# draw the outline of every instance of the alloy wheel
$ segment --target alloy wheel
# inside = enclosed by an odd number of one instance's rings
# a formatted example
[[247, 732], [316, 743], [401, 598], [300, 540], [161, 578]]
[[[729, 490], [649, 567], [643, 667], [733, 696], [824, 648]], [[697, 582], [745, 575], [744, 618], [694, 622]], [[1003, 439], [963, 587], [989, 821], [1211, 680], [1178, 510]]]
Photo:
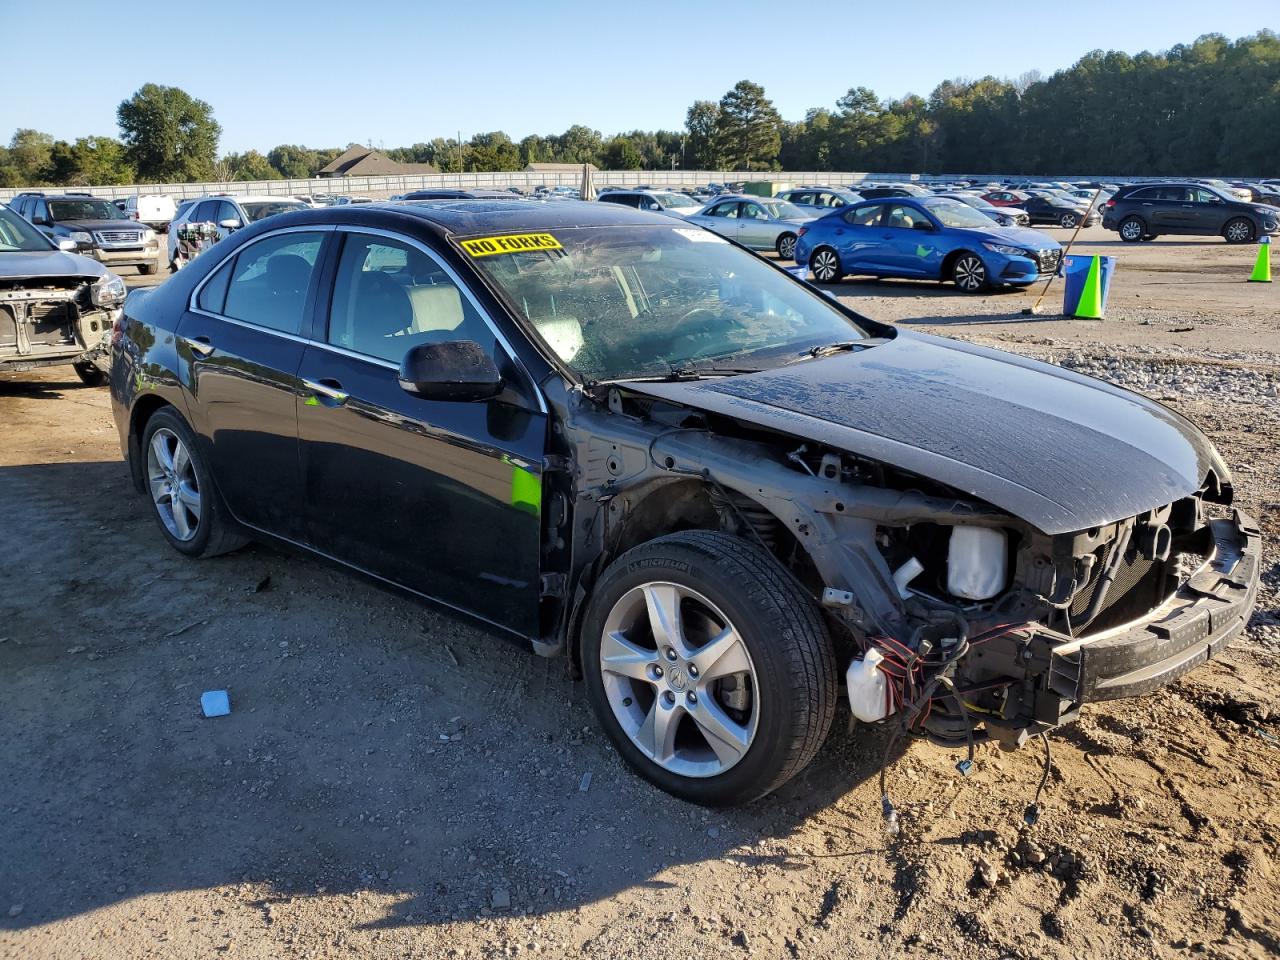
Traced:
[[781, 238], [778, 245], [778, 253], [781, 258], [789, 260], [794, 257], [797, 240], [795, 236], [788, 235]]
[[755, 737], [759, 716], [756, 673], [744, 640], [729, 619], [702, 594], [670, 582], [648, 582], [630, 590], [616, 602], [605, 620], [599, 658], [606, 699], [623, 732], [648, 759], [676, 775], [700, 778], [716, 776], [735, 766], [747, 753]]
[[1060, 219], [1060, 225], [1064, 228], [1070, 229], [1077, 225], [1077, 218], [1071, 214], [1064, 214]]
[[985, 285], [986, 277], [985, 266], [979, 258], [972, 256], [964, 256], [957, 261], [954, 268], [954, 281], [957, 287], [966, 292], [975, 292], [979, 290]]
[[1250, 229], [1247, 223], [1241, 220], [1236, 220], [1228, 225], [1226, 233], [1227, 239], [1233, 242], [1246, 242], [1250, 237]]
[[1139, 240], [1143, 234], [1143, 228], [1142, 224], [1135, 220], [1129, 220], [1122, 224], [1120, 232], [1123, 239], [1130, 241]]
[[817, 252], [812, 259], [811, 268], [816, 279], [822, 282], [829, 282], [835, 279], [839, 272], [838, 259], [834, 251], [824, 249]]
[[152, 499], [162, 523], [170, 534], [179, 541], [190, 541], [198, 531], [202, 510], [202, 500], [198, 480], [190, 454], [182, 440], [170, 429], [163, 427], [154, 432], [148, 449], [147, 460], [148, 481]]

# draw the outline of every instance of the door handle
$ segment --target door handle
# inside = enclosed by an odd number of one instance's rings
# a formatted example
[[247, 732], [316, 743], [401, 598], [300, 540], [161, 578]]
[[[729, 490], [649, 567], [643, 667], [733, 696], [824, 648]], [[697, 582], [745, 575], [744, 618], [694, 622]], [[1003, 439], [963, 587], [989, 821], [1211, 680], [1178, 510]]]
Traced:
[[304, 387], [310, 392], [329, 401], [331, 405], [340, 405], [346, 402], [349, 397], [348, 393], [343, 391], [339, 382], [329, 377], [320, 381], [302, 380]]
[[211, 342], [209, 337], [201, 335], [193, 338], [182, 337], [182, 340], [193, 352], [201, 357], [207, 357], [212, 354], [215, 349]]

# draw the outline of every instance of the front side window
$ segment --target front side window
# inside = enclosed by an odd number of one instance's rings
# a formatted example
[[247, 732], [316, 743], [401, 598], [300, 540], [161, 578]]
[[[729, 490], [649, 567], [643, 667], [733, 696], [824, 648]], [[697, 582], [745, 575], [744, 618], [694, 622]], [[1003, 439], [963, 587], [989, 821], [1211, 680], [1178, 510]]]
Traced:
[[928, 223], [928, 219], [923, 212], [913, 207], [899, 204], [889, 206], [884, 221], [885, 227], [904, 229], [914, 229], [917, 223]]
[[281, 200], [277, 201], [247, 201], [242, 204], [245, 214], [250, 222], [256, 222], [281, 213], [309, 209], [306, 204], [291, 200]]
[[720, 204], [712, 208], [707, 214], [710, 216], [729, 218], [737, 218], [739, 215], [739, 203], [735, 201]]
[[329, 344], [399, 365], [407, 351], [420, 344], [472, 340], [493, 352], [496, 338], [471, 302], [436, 260], [414, 246], [392, 239], [353, 233], [346, 235], [336, 271], [327, 335]]
[[322, 233], [291, 232], [268, 237], [248, 245], [237, 254], [226, 293], [225, 306], [222, 312], [225, 316], [293, 335], [301, 333], [305, 306], [312, 276], [323, 238]]
[[553, 231], [554, 247], [475, 255], [471, 262], [500, 290], [512, 310], [526, 321], [556, 355], [586, 381], [662, 375], [703, 362], [740, 367], [766, 367], [801, 358], [813, 346], [864, 338], [867, 333], [825, 299], [756, 256], [706, 231], [687, 227], [646, 226], [622, 228], [569, 228]]

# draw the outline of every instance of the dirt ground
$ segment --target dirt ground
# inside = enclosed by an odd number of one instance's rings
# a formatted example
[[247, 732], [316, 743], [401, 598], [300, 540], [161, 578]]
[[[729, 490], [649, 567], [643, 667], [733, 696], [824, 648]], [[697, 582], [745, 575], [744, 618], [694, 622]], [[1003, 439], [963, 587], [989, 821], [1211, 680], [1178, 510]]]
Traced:
[[[889, 768], [890, 791], [904, 818], [900, 836], [888, 837], [878, 815], [882, 730], [846, 727], [844, 714], [815, 764], [781, 791], [743, 810], [712, 812], [668, 798], [629, 773], [598, 732], [582, 692], [563, 667], [309, 558], [256, 546], [213, 561], [189, 562], [171, 551], [125, 475], [104, 389], [82, 388], [70, 370], [0, 376], [0, 958], [19, 959], [582, 956], [591, 958], [832, 957], [1273, 957], [1280, 953], [1280, 702], [1273, 673], [1280, 664], [1280, 330], [1280, 287], [1245, 284], [1254, 248], [1170, 241], [1123, 247], [1095, 228], [1086, 249], [1120, 257], [1106, 322], [1023, 317], [1035, 291], [970, 298], [932, 284], [844, 282], [837, 295], [868, 315], [1054, 360], [1151, 394], [1203, 424], [1234, 470], [1238, 502], [1264, 525], [1266, 577], [1250, 629], [1224, 656], [1149, 699], [1097, 706], [1052, 738], [1053, 764], [1037, 827], [1019, 830], [1042, 770], [1038, 748], [1007, 755], [983, 746], [971, 777], [956, 773], [956, 753], [913, 743]], [[228, 688], [232, 715], [201, 719], [200, 692]]]

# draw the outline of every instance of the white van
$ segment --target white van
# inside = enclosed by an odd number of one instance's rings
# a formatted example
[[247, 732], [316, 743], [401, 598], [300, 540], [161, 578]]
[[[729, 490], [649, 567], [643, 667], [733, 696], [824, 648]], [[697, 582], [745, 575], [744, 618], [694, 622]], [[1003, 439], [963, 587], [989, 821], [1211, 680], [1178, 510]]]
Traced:
[[138, 221], [159, 232], [166, 232], [176, 213], [176, 204], [172, 197], [161, 195], [135, 195], [128, 198], [123, 209], [126, 215], [131, 219]]

